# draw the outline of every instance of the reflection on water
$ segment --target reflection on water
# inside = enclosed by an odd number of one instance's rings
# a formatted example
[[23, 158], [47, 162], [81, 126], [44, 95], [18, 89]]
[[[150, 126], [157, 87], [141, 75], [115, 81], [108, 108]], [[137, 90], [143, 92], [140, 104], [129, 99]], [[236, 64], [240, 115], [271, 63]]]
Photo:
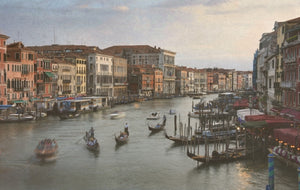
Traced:
[[[125, 189], [152, 189], [241, 189], [264, 189], [268, 181], [268, 172], [266, 159], [250, 160], [222, 164], [204, 165], [198, 164], [186, 156], [186, 148], [175, 144], [164, 137], [163, 131], [151, 135], [146, 122], [146, 117], [152, 112], [159, 112], [166, 115], [167, 119], [166, 130], [168, 134], [174, 134], [174, 115], [169, 114], [170, 108], [175, 109], [177, 113], [177, 119], [187, 124], [187, 113], [191, 110], [192, 98], [181, 98], [151, 101], [118, 106], [106, 111], [84, 114], [77, 118], [66, 120], [61, 120], [57, 117], [51, 116], [44, 120], [12, 124], [0, 124], [0, 189], [76, 189]], [[297, 189], [297, 173], [295, 169], [288, 168], [275, 161], [275, 189]], [[34, 157], [34, 149], [39, 141], [45, 138], [55, 138], [59, 147], [57, 158], [52, 162], [42, 162]], [[100, 152], [95, 154], [87, 149], [83, 137], [91, 127], [95, 128], [95, 136], [100, 144]], [[114, 135], [120, 131], [123, 131], [125, 122], [129, 122], [130, 139], [128, 143], [121, 146], [116, 146]], [[109, 114], [116, 110], [126, 112], [126, 116], [117, 120], [111, 120]], [[197, 120], [193, 119], [190, 124], [194, 127]]]

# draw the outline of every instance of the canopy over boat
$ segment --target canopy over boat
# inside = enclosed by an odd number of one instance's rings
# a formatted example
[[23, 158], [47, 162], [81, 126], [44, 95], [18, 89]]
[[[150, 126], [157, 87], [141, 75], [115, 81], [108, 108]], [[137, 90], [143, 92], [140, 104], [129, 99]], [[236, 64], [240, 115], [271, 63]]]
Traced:
[[245, 116], [245, 121], [242, 125], [246, 128], [262, 128], [266, 127], [275, 128], [285, 128], [290, 127], [293, 123], [293, 121], [287, 119], [279, 116], [263, 115], [247, 115], [249, 116]]

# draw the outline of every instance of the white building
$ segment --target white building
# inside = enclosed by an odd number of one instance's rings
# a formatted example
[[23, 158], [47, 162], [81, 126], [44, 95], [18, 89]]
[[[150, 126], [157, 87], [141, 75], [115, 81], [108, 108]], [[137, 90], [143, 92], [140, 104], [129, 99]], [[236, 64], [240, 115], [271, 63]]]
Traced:
[[96, 53], [90, 53], [88, 56], [87, 74], [88, 93], [89, 95], [102, 96], [107, 96], [112, 97], [113, 95], [113, 56], [103, 54], [99, 52], [94, 52]]

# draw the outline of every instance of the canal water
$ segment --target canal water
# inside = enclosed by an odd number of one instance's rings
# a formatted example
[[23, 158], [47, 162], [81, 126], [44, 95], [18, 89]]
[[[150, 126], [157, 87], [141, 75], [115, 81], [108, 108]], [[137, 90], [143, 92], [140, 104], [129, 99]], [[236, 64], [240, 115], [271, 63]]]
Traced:
[[[85, 114], [71, 120], [61, 120], [56, 116], [50, 116], [44, 120], [7, 124], [0, 124], [0, 189], [6, 190], [10, 189], [19, 190], [57, 190], [61, 189], [84, 190], [106, 189], [111, 190], [152, 190], [157, 189], [161, 190], [228, 189], [265, 189], [268, 179], [268, 160], [257, 155], [254, 159], [214, 165], [199, 165], [194, 161], [186, 156], [186, 149], [182, 146], [174, 146], [173, 142], [165, 138], [163, 132], [151, 135], [147, 127], [146, 117], [152, 112], [159, 112], [167, 116], [166, 130], [170, 135], [174, 135], [174, 116], [168, 114], [170, 108], [177, 110], [177, 118], [187, 124], [187, 113], [191, 110], [193, 99], [186, 97], [179, 98], [156, 100], [117, 106], [109, 110]], [[282, 164], [275, 160], [275, 189], [297, 189], [297, 171]], [[59, 146], [59, 150], [56, 160], [51, 162], [42, 162], [35, 158], [34, 150], [39, 141], [45, 138], [55, 138]], [[94, 127], [96, 137], [100, 143], [100, 151], [97, 155], [86, 149], [83, 137], [90, 127]], [[125, 122], [129, 123], [130, 138], [129, 143], [119, 147], [115, 146], [114, 134], [117, 134], [124, 129]], [[126, 112], [126, 116], [118, 120], [111, 120], [109, 114], [116, 110]], [[196, 120], [191, 119], [191, 125], [195, 126]], [[208, 95], [207, 99], [215, 98], [215, 95]], [[204, 144], [200, 148], [204, 149]]]

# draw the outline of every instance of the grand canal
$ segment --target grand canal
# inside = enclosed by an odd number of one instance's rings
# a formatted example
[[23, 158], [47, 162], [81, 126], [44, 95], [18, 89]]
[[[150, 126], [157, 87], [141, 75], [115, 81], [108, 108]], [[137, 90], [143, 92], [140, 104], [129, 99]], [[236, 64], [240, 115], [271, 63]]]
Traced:
[[[162, 131], [151, 136], [146, 124], [146, 117], [153, 111], [157, 111], [167, 116], [167, 122], [166, 129], [169, 134], [174, 135], [174, 116], [167, 114], [170, 108], [175, 109], [181, 121], [187, 124], [187, 113], [191, 111], [192, 99], [188, 97], [170, 99], [156, 100], [117, 106], [109, 110], [85, 114], [78, 118], [67, 120], [61, 120], [56, 116], [50, 116], [44, 120], [35, 121], [13, 124], [0, 124], [0, 189], [56, 190], [61, 189], [80, 190], [78, 189], [91, 190], [99, 189], [148, 190], [160, 189], [164, 190], [223, 189], [264, 189], [268, 181], [268, 167], [267, 160], [258, 156], [254, 159], [222, 164], [197, 167], [197, 163], [186, 156], [186, 149], [181, 146], [174, 146], [173, 142], [165, 138]], [[275, 189], [297, 189], [297, 169], [287, 167], [275, 160]], [[44, 138], [55, 138], [59, 146], [59, 150], [56, 161], [50, 162], [41, 162], [34, 157], [34, 149], [39, 141]], [[95, 127], [95, 136], [100, 143], [100, 154], [95, 154], [87, 150], [82, 139], [85, 133], [91, 127]], [[130, 140], [126, 145], [115, 147], [114, 135], [122, 130], [125, 122], [129, 122]], [[118, 120], [111, 120], [109, 114], [114, 110], [125, 111], [127, 116]], [[190, 122], [194, 127], [196, 119]], [[211, 94], [208, 98], [213, 98]]]

